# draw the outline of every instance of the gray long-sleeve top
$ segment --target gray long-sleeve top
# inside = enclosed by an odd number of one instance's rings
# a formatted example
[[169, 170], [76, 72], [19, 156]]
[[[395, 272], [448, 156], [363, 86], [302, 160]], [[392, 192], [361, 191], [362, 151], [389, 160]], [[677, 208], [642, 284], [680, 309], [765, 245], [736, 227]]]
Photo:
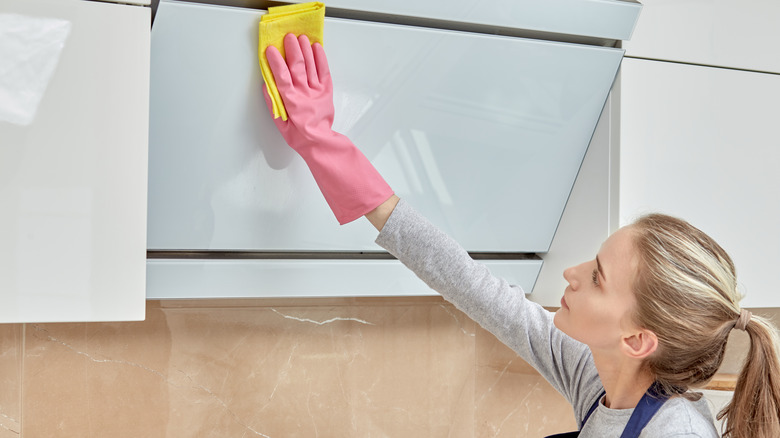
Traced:
[[[526, 299], [522, 289], [492, 275], [485, 266], [474, 261], [460, 245], [429, 222], [401, 199], [375, 242], [385, 248], [432, 288], [508, 346], [536, 369], [572, 404], [577, 422], [580, 422], [603, 389], [590, 349], [585, 345], [569, 337], [554, 326], [553, 315], [537, 304]], [[705, 399], [693, 402], [677, 396], [667, 401], [641, 433], [640, 438], [659, 437], [719, 437]], [[609, 409], [601, 402], [581, 431], [580, 438], [620, 437], [634, 409]]]

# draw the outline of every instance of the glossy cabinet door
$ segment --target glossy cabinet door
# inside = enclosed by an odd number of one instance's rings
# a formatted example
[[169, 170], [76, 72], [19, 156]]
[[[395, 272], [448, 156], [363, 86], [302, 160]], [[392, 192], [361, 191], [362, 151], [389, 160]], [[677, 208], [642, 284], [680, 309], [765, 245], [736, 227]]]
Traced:
[[[12, 71], [3, 70], [0, 93], [34, 89], [41, 93], [36, 106], [16, 105], [18, 118], [0, 119], [0, 233], [0, 322], [143, 320], [145, 311], [145, 258], [150, 26], [151, 8], [98, 2], [49, 0], [3, 0], [0, 4], [0, 17], [22, 30], [0, 39], [4, 54], [12, 51], [12, 44], [22, 44], [22, 61], [12, 63]], [[41, 89], [24, 80], [40, 72], [35, 68], [17, 75], [40, 61], [53, 61]], [[42, 60], [35, 58], [52, 43], [59, 47]], [[67, 32], [47, 33], [56, 27]], [[7, 67], [10, 57], [5, 56], [3, 65]]]
[[732, 257], [737, 267], [738, 289], [746, 295], [741, 305], [749, 307], [780, 307], [780, 296], [777, 292], [777, 267], [780, 263], [780, 141], [776, 126], [780, 118], [780, 76], [776, 75], [642, 60], [625, 59], [621, 75], [622, 100], [621, 106], [620, 213], [624, 225], [643, 212], [659, 211], [684, 218], [716, 239]]
[[[325, 44], [334, 80], [336, 112], [335, 129], [349, 136], [366, 154], [398, 194], [471, 251], [520, 252], [534, 253], [547, 251], [622, 57], [622, 51], [617, 49], [337, 19], [326, 19]], [[375, 251], [375, 230], [363, 219], [339, 228], [303, 161], [284, 143], [273, 124], [261, 94], [262, 82], [257, 59], [257, 27], [262, 11], [161, 1], [152, 33], [148, 248], [164, 250], [296, 251]]]

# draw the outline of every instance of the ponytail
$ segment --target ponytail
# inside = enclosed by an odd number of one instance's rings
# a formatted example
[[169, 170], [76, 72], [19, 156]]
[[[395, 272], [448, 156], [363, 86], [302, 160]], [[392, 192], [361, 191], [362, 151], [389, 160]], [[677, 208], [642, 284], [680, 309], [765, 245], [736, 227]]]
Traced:
[[758, 317], [753, 317], [744, 325], [750, 339], [750, 347], [735, 387], [733, 399], [717, 416], [718, 420], [726, 418], [723, 438], [780, 438], [780, 359], [777, 329], [765, 319]]
[[636, 303], [634, 319], [637, 324], [652, 331], [658, 337], [658, 349], [646, 360], [646, 365], [665, 392], [693, 399], [697, 396], [687, 390], [704, 386], [721, 366], [729, 334], [733, 328], [747, 331], [750, 339], [750, 349], [736, 384], [733, 400], [718, 414], [717, 419], [725, 419], [723, 438], [780, 438], [780, 347], [777, 329], [768, 321], [740, 309], [735, 266], [728, 254], [712, 238], [683, 220], [662, 214], [651, 214], [642, 217], [630, 226], [634, 231], [634, 247], [640, 261], [633, 287]]

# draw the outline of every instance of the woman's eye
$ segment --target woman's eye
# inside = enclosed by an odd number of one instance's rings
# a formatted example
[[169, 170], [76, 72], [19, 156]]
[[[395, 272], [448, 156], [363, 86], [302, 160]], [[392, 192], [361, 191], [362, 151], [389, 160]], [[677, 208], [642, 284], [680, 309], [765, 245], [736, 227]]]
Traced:
[[598, 277], [598, 270], [596, 269], [594, 269], [592, 273], [592, 279], [593, 283], [595, 286], [599, 286]]

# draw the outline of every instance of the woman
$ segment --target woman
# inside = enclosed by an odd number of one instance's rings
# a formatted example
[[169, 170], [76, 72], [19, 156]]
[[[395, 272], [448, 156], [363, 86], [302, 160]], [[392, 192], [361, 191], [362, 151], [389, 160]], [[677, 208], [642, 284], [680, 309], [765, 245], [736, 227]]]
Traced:
[[333, 212], [342, 225], [364, 215], [380, 232], [376, 242], [387, 249], [434, 289], [499, 338], [533, 366], [572, 403], [581, 431], [562, 435], [588, 437], [718, 437], [706, 402], [688, 389], [700, 387], [710, 380], [721, 364], [730, 331], [734, 328], [748, 332], [752, 344], [732, 401], [718, 416], [726, 419], [725, 437], [780, 437], [780, 362], [775, 327], [738, 306], [734, 265], [728, 255], [711, 238], [682, 220], [662, 215], [649, 215], [611, 235], [604, 243], [594, 259], [564, 271], [568, 285], [555, 315], [526, 300], [521, 289], [491, 275], [485, 267], [471, 260], [466, 251], [400, 200], [359, 150], [346, 137], [331, 130], [334, 113], [330, 73], [322, 46], [290, 34], [285, 37], [286, 61], [273, 46], [265, 52], [290, 119], [274, 121], [285, 139], [306, 161]]

